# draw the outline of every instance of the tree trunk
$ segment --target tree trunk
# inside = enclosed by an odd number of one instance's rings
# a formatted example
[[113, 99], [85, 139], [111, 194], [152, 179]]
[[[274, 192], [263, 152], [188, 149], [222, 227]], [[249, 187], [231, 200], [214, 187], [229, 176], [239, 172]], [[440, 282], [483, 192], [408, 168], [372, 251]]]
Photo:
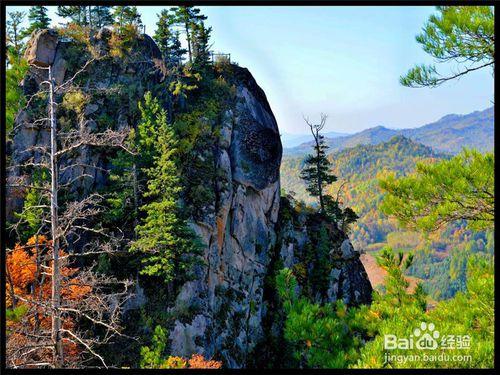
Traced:
[[185, 26], [186, 36], [188, 47], [188, 51], [189, 61], [191, 64], [192, 60], [192, 57], [191, 42], [189, 30], [188, 24], [186, 21]]
[[58, 169], [56, 157], [57, 149], [57, 128], [55, 114], [54, 89], [54, 82], [52, 74], [52, 68], [50, 65], [48, 69], [49, 75], [49, 102], [51, 138], [50, 163], [51, 173], [51, 230], [53, 259], [51, 283], [51, 294], [52, 319], [51, 336], [54, 347], [54, 355], [53, 360], [55, 368], [61, 368], [63, 363], [63, 352], [61, 336], [60, 295], [59, 245], [58, 222]]
[[317, 167], [317, 173], [318, 189], [320, 205], [321, 212], [324, 213], [324, 206], [322, 188], [322, 183], [320, 167], [320, 151], [319, 136], [319, 132], [316, 132], [315, 137], [314, 135], [316, 146]]
[[[137, 163], [134, 161], [133, 166], [133, 193], [134, 215], [134, 228], [136, 228], [138, 224], [138, 207], [139, 205], [138, 178]], [[134, 231], [134, 236], [136, 236], [136, 231]]]
[[88, 21], [89, 29], [92, 29], [92, 9], [90, 8], [92, 8], [89, 4], [88, 11]]

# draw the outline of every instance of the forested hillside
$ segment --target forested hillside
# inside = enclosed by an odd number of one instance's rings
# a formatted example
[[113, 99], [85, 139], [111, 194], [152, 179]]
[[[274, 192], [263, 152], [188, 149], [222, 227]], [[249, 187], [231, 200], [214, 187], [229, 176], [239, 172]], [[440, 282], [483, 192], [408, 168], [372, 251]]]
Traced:
[[[437, 151], [451, 153], [459, 153], [463, 147], [472, 147], [482, 151], [491, 151], [494, 146], [494, 107], [490, 108], [464, 115], [451, 114], [443, 117], [435, 122], [411, 129], [389, 129], [383, 126], [379, 126], [367, 129], [355, 134], [341, 137], [330, 138], [325, 134], [327, 144], [332, 152], [360, 145], [376, 144], [386, 142], [396, 135], [402, 135], [412, 140], [433, 148]], [[284, 155], [297, 156], [307, 153], [312, 144], [310, 141], [291, 148], [285, 148]]]
[[[399, 177], [407, 175], [414, 171], [417, 162], [432, 163], [438, 160], [449, 159], [451, 155], [435, 151], [431, 148], [411, 140], [403, 136], [395, 136], [390, 141], [373, 145], [361, 145], [332, 153], [328, 156], [332, 164], [332, 171], [340, 179], [328, 188], [328, 193], [339, 198], [343, 204], [352, 208], [360, 218], [351, 225], [349, 235], [355, 248], [371, 256], [385, 246], [406, 251], [416, 251], [415, 261], [406, 274], [422, 279], [425, 288], [433, 298], [439, 299], [452, 297], [456, 291], [465, 289], [465, 278], [466, 248], [471, 253], [485, 251], [492, 254], [494, 246], [492, 233], [479, 232], [475, 233], [465, 229], [464, 223], [457, 223], [428, 235], [402, 229], [394, 218], [390, 218], [379, 209], [383, 198], [383, 193], [379, 186], [379, 179], [389, 172], [393, 172]], [[315, 205], [317, 201], [306, 192], [304, 182], [299, 176], [304, 159], [300, 157], [285, 157], [282, 162], [281, 173], [282, 188], [287, 192], [294, 192], [294, 198]]]
[[[59, 22], [51, 21], [47, 7], [10, 8], [7, 25], [5, 169], [5, 261], [1, 268], [5, 301], [5, 366], [10, 369], [130, 369], [186, 369], [451, 368], [492, 368], [494, 364], [494, 235], [495, 206], [494, 153], [483, 151], [482, 123], [489, 132], [493, 113], [475, 114], [481, 119], [449, 117], [410, 136], [442, 143], [448, 154], [381, 127], [350, 136], [363, 143], [336, 151], [324, 132], [329, 115], [303, 117], [313, 140], [305, 155], [284, 158], [279, 126], [270, 102], [250, 70], [232, 61], [229, 54], [213, 53], [212, 27], [200, 8], [189, 6], [159, 7], [153, 36], [146, 34], [139, 6], [62, 5], [50, 8]], [[406, 87], [434, 87], [494, 63], [494, 10], [488, 6], [441, 6], [430, 17], [417, 40], [438, 62], [455, 61], [462, 70], [448, 75], [434, 66], [415, 65], [399, 81]], [[478, 138], [471, 146], [481, 148], [454, 152], [464, 131]], [[381, 272], [377, 286], [366, 272], [363, 255]], [[402, 345], [408, 337], [416, 342], [409, 347]]]

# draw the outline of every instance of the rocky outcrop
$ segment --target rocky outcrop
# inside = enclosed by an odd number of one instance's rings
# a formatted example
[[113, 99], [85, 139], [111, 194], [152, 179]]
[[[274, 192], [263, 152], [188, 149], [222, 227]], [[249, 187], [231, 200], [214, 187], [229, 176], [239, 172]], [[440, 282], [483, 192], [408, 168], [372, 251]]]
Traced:
[[279, 257], [285, 267], [295, 270], [297, 274], [302, 275], [304, 279], [313, 280], [309, 288], [310, 297], [319, 302], [333, 302], [340, 300], [349, 305], [357, 305], [371, 302], [372, 288], [365, 270], [361, 262], [359, 252], [355, 251], [347, 235], [338, 228], [337, 224], [331, 223], [315, 213], [294, 213], [286, 215], [282, 212], [288, 209], [286, 198], [282, 198], [283, 207], [280, 212], [279, 249]]
[[200, 271], [198, 280], [189, 282], [183, 285], [175, 306], [186, 305], [201, 307], [192, 321], [184, 324], [177, 320], [171, 335], [173, 354], [186, 356], [198, 351], [209, 357], [216, 355], [220, 356], [228, 367], [241, 367], [245, 365], [248, 355], [264, 335], [261, 325], [263, 314], [263, 284], [270, 258], [270, 249], [277, 243], [275, 230], [279, 206], [279, 170], [282, 149], [277, 124], [263, 93], [246, 69], [234, 67], [239, 73], [237, 88], [238, 103], [233, 111], [227, 112], [221, 125], [220, 150], [217, 158], [220, 180], [217, 190], [218, 209], [214, 217], [192, 224], [193, 229], [199, 235], [206, 247], [204, 258], [206, 264]]
[[49, 30], [45, 29], [34, 32], [27, 44], [25, 54], [24, 56], [28, 63], [34, 66], [46, 68], [54, 63], [58, 41], [58, 34], [53, 30]]
[[[315, 252], [314, 234], [324, 223], [316, 216], [300, 219], [294, 223], [279, 215], [280, 203], [279, 170], [282, 152], [277, 124], [264, 93], [246, 69], [234, 67], [234, 76], [238, 77], [237, 95], [240, 100], [234, 112], [228, 110], [221, 125], [220, 150], [217, 162], [221, 178], [216, 195], [219, 202], [215, 216], [191, 225], [205, 244], [204, 266], [199, 269], [198, 279], [184, 284], [177, 299], [175, 309], [185, 306], [199, 306], [198, 310], [190, 322], [176, 321], [170, 335], [173, 355], [188, 356], [196, 352], [201, 353], [208, 357], [217, 356], [229, 367], [244, 367], [250, 365], [250, 355], [269, 339], [269, 333], [262, 327], [272, 301], [265, 301], [265, 278], [271, 276], [270, 263], [280, 261], [285, 267], [294, 268], [301, 264], [309, 268], [318, 266], [312, 263], [306, 264], [306, 251]], [[347, 236], [334, 224], [327, 224], [328, 239], [327, 272], [328, 281], [323, 290], [318, 289], [314, 296], [317, 301], [331, 302], [341, 299], [350, 305], [370, 302], [372, 290], [365, 271]]]
[[[143, 98], [144, 93], [162, 81], [165, 66], [161, 59], [161, 53], [152, 39], [146, 35], [140, 36], [133, 51], [126, 59], [105, 57], [107, 42], [110, 36], [109, 29], [103, 29], [91, 39], [96, 55], [66, 38], [59, 36], [55, 30], [41, 30], [33, 34], [28, 44], [25, 56], [31, 66], [21, 85], [27, 98], [48, 88], [41, 83], [48, 78], [48, 67], [51, 63], [52, 74], [57, 86], [69, 79], [91, 59], [96, 59], [78, 76], [86, 91], [96, 93], [87, 97], [82, 114], [67, 110], [60, 104], [58, 111], [58, 124], [63, 127], [69, 124], [84, 131], [99, 132], [111, 128], [115, 130], [131, 127], [137, 120], [136, 103]], [[49, 145], [49, 129], [40, 125], [40, 120], [47, 117], [46, 103], [34, 96], [27, 108], [21, 111], [16, 118], [11, 150], [11, 164], [13, 168], [8, 173], [8, 183], [17, 187], [7, 188], [6, 211], [8, 219], [22, 208], [25, 191], [20, 185], [30, 185], [31, 176], [28, 169], [15, 167], [30, 162], [38, 162], [42, 159], [41, 148]], [[72, 192], [84, 196], [93, 191], [103, 188], [107, 183], [107, 176], [104, 171], [109, 165], [107, 150], [84, 147], [61, 162], [61, 185], [73, 180]], [[64, 90], [56, 90], [56, 102], [64, 102]], [[65, 168], [69, 163], [79, 165], [79, 167]], [[97, 168], [86, 167], [94, 164]], [[83, 175], [87, 178], [77, 178]]]
[[[169, 333], [171, 354], [187, 357], [194, 353], [222, 360], [226, 367], [235, 368], [248, 366], [259, 345], [268, 341], [270, 333], [263, 325], [273, 305], [265, 279], [273, 276], [271, 265], [281, 264], [291, 268], [303, 267], [308, 272], [313, 272], [317, 264], [307, 263], [306, 252], [315, 252], [315, 235], [324, 223], [314, 217], [289, 220], [280, 209], [280, 185], [279, 174], [282, 152], [278, 126], [265, 94], [247, 69], [231, 65], [231, 81], [236, 91], [236, 104], [224, 113], [217, 127], [220, 131], [217, 143], [214, 147], [217, 179], [214, 189], [214, 210], [190, 224], [204, 245], [203, 264], [195, 266], [195, 278], [181, 286], [171, 306], [165, 301], [165, 309], [174, 317]], [[126, 58], [98, 59], [89, 67], [81, 84], [93, 89], [94, 94], [90, 96], [79, 113], [65, 112], [62, 104], [58, 119], [61, 127], [70, 120], [80, 129], [92, 132], [111, 127], [117, 129], [127, 128], [137, 121], [137, 112], [133, 107], [152, 86], [161, 87], [165, 71], [158, 48], [149, 36], [142, 36], [132, 54]], [[334, 225], [329, 224], [326, 257], [328, 264], [321, 271], [327, 280], [323, 288], [316, 289], [314, 297], [319, 301], [334, 301], [341, 298], [350, 305], [369, 301], [371, 288], [363, 268], [346, 235]], [[55, 37], [53, 32], [43, 30], [31, 40], [27, 55], [34, 65], [23, 82], [24, 91], [28, 95], [38, 92], [42, 81], [46, 78], [46, 69], [39, 69], [51, 63], [55, 80], [60, 84], [81, 67], [85, 60], [71, 42]], [[48, 129], [32, 126], [39, 110], [35, 102], [17, 116], [11, 158], [13, 165], [40, 159], [37, 148], [48, 144]], [[107, 150], [86, 148], [71, 157], [71, 163], [82, 166], [61, 173], [61, 184], [83, 175], [89, 175], [72, 184], [72, 193], [84, 195], [107, 186], [108, 178], [97, 168], [87, 169], [84, 165], [109, 166]], [[104, 29], [91, 38], [95, 53], [102, 58], [108, 50], [109, 30]], [[7, 202], [8, 215], [21, 207], [23, 200], [22, 191], [9, 190]], [[149, 298], [146, 291], [139, 287], [137, 297], [126, 308], [135, 310]], [[13, 168], [9, 173], [9, 180], [23, 179], [29, 183], [30, 175], [21, 168]], [[58, 103], [65, 102], [58, 96]]]

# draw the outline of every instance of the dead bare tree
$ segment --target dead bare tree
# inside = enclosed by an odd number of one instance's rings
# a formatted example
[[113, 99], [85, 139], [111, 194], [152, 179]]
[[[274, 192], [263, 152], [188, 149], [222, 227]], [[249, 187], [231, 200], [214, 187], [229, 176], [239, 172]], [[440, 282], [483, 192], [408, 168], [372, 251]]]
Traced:
[[325, 144], [324, 137], [321, 132], [325, 125], [327, 118], [326, 114], [321, 113], [320, 119], [320, 123], [312, 123], [308, 118], [304, 117], [304, 120], [309, 127], [314, 141], [313, 154], [307, 156], [305, 160], [305, 166], [301, 172], [301, 177], [307, 184], [306, 190], [314, 197], [318, 197], [320, 206], [320, 211], [324, 213], [326, 209], [325, 195], [324, 192], [326, 186], [336, 181], [336, 177], [330, 173], [330, 162], [328, 161], [325, 150], [329, 147]]
[[[84, 172], [89, 169], [105, 170], [96, 164], [86, 164], [71, 158], [84, 147], [111, 147], [127, 149], [124, 143], [129, 130], [93, 132], [83, 126], [64, 131], [57, 125], [57, 106], [61, 96], [74, 88], [75, 79], [82, 74], [98, 59], [93, 56], [71, 78], [58, 86], [54, 80], [52, 63], [48, 67], [32, 64], [32, 70], [41, 75], [45, 70], [47, 78], [40, 83], [41, 90], [27, 100], [27, 109], [35, 98], [47, 96], [46, 114], [23, 125], [42, 131], [50, 130], [50, 141], [46, 144], [36, 144], [23, 151], [33, 155], [19, 164], [10, 167], [28, 171], [44, 171], [51, 179], [35, 182], [25, 176], [10, 180], [10, 186], [37, 192], [37, 204], [26, 205], [18, 215], [19, 219], [10, 229], [20, 239], [24, 218], [29, 211], [32, 222], [35, 213], [37, 227], [32, 241], [8, 250], [7, 279], [10, 307], [15, 308], [22, 304], [27, 310], [11, 324], [7, 336], [7, 364], [11, 367], [81, 367], [90, 360], [97, 360], [100, 367], [108, 367], [106, 361], [98, 352], [97, 347], [109, 343], [114, 336], [121, 335], [120, 318], [123, 305], [131, 295], [129, 291], [131, 282], [97, 274], [92, 266], [84, 268], [72, 268], [75, 258], [120, 251], [121, 235], [104, 231], [95, 221], [102, 212], [102, 195], [91, 193], [75, 201], [61, 200], [61, 192], [66, 192], [80, 180], [94, 178], [93, 174]], [[12, 269], [15, 256], [27, 258], [24, 270], [31, 272], [28, 285], [23, 278], [19, 280]], [[75, 169], [83, 171], [65, 180], [61, 179], [60, 173]], [[77, 251], [75, 244], [85, 242]]]

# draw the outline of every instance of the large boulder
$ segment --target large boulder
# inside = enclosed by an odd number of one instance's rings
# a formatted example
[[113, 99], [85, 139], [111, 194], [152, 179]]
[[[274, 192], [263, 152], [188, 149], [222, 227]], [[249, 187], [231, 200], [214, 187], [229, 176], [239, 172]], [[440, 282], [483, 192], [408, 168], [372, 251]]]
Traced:
[[33, 33], [27, 44], [27, 47], [24, 56], [29, 64], [39, 67], [48, 67], [54, 63], [58, 41], [58, 36], [56, 30], [44, 29]]

